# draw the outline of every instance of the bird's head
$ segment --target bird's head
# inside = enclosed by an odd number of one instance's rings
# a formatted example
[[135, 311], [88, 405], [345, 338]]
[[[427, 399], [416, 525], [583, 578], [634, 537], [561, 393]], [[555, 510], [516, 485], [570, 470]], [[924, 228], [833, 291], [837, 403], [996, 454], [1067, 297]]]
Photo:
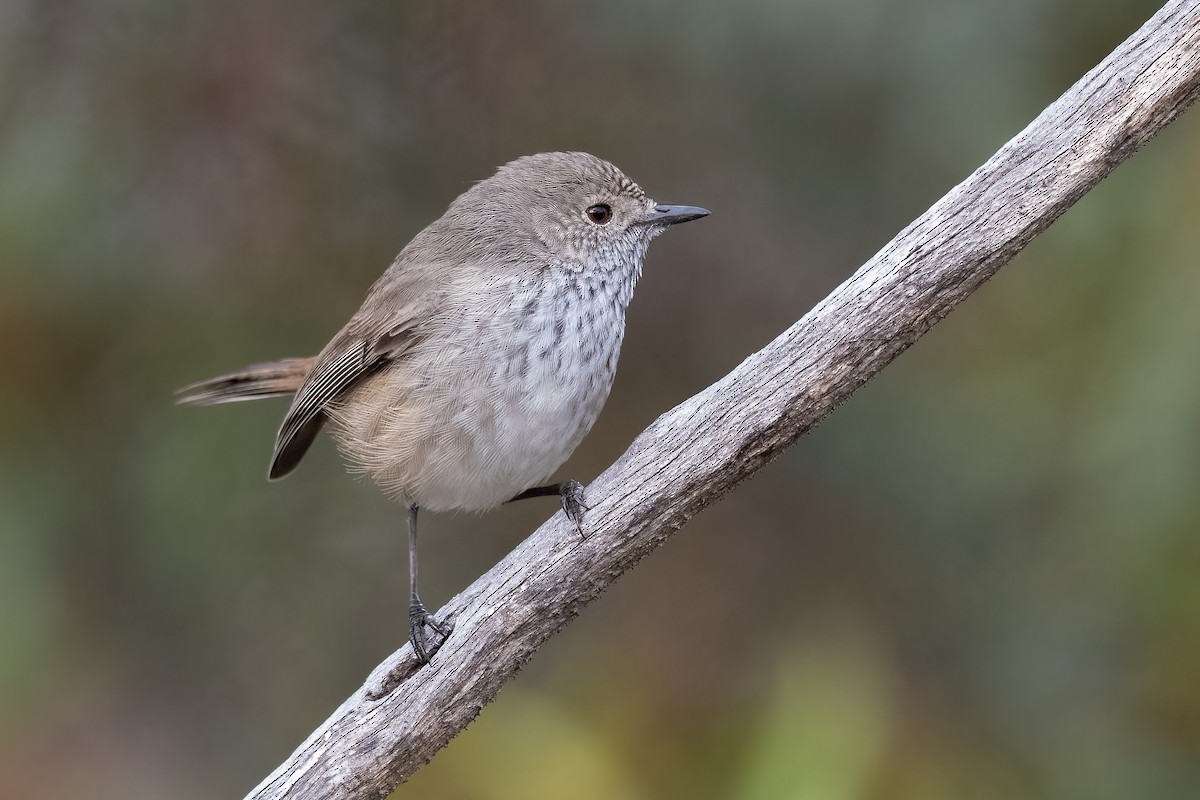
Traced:
[[523, 157], [502, 166], [493, 177], [479, 183], [457, 200], [450, 211], [468, 214], [477, 220], [486, 245], [494, 247], [532, 247], [542, 249], [564, 268], [593, 273], [613, 273], [636, 280], [649, 242], [673, 225], [707, 216], [708, 210], [692, 206], [661, 204], [650, 198], [645, 191], [610, 162], [583, 152], [552, 152]]

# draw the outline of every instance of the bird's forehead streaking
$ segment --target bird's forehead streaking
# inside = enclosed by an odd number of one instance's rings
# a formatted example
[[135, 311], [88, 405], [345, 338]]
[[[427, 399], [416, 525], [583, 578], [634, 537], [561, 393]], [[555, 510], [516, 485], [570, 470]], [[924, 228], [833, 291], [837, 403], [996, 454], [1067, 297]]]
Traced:
[[522, 157], [501, 167], [491, 180], [528, 194], [535, 202], [568, 205], [590, 197], [623, 198], [645, 202], [649, 200], [642, 188], [611, 163], [593, 155], [581, 152], [554, 152]]

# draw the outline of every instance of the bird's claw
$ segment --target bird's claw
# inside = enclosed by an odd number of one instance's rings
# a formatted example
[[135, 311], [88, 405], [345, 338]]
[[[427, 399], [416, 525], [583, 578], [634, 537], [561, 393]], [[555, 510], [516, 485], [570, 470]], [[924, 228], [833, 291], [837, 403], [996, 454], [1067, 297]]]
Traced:
[[433, 656], [444, 643], [454, 628], [447, 622], [439, 622], [419, 601], [413, 603], [410, 607], [410, 631], [409, 640], [418, 659], [423, 664], [429, 664]]
[[569, 520], [576, 525], [580, 535], [586, 539], [588, 535], [584, 532], [583, 523], [584, 513], [591, 508], [585, 503], [584, 487], [580, 482], [573, 480], [567, 480], [560, 484], [560, 497], [563, 510]]

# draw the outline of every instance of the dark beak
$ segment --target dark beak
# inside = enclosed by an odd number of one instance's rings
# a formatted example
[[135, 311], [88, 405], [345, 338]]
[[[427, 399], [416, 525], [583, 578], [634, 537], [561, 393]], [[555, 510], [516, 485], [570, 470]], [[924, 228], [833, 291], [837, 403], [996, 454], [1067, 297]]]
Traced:
[[663, 205], [659, 204], [654, 210], [651, 215], [640, 221], [645, 224], [658, 225], [669, 225], [687, 222], [708, 216], [711, 212], [704, 208], [682, 205]]

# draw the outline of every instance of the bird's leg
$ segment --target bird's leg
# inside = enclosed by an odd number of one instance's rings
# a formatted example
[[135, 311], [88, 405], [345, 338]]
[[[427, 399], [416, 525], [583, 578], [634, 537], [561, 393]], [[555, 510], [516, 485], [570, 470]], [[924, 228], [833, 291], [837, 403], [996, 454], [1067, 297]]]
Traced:
[[560, 483], [530, 488], [507, 501], [511, 502], [524, 499], [554, 495], [558, 495], [563, 509], [569, 520], [575, 524], [581, 536], [586, 537], [582, 524], [584, 513], [590, 508], [585, 502], [583, 485], [576, 480], [568, 480]]
[[424, 664], [428, 664], [431, 658], [445, 641], [453, 628], [447, 624], [438, 622], [433, 615], [428, 612], [419, 598], [417, 585], [418, 571], [417, 546], [417, 522], [418, 506], [408, 506], [408, 521], [410, 576], [410, 633], [409, 640], [418, 659]]

